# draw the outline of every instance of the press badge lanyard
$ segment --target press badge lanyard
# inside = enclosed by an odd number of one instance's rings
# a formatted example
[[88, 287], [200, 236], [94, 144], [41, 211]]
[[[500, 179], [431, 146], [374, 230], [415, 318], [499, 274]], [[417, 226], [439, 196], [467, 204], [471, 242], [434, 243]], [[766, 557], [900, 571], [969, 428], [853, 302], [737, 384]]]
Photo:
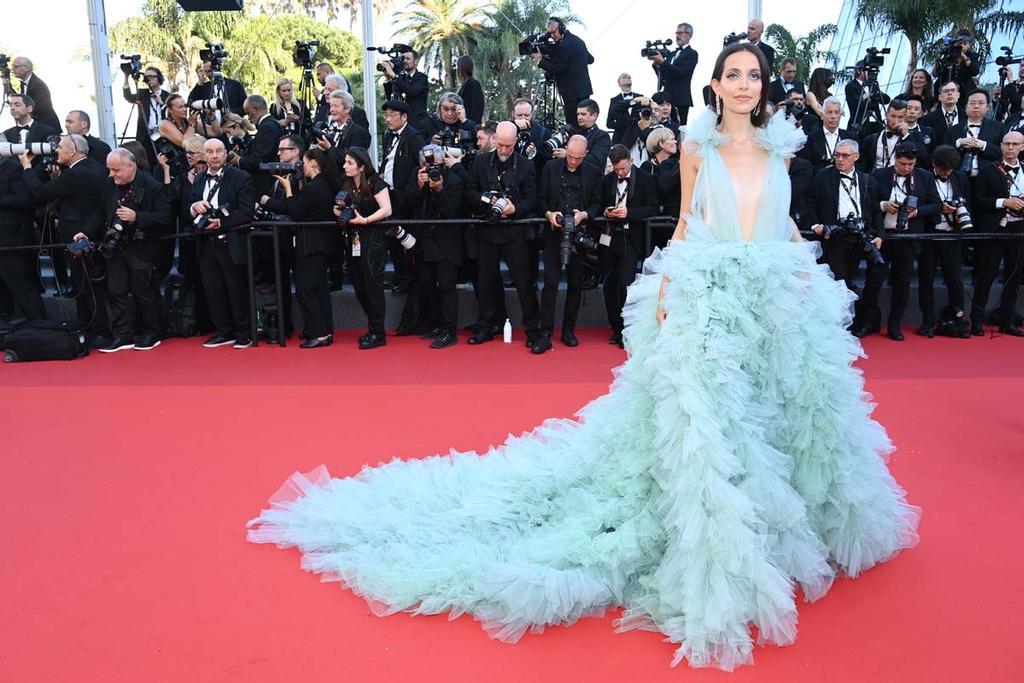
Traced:
[[[856, 179], [852, 179], [849, 185], [845, 182], [846, 178], [840, 176], [840, 183], [853, 205], [856, 217], [860, 218], [861, 214], [858, 185]], [[858, 197], [854, 198], [853, 190], [857, 190]]]

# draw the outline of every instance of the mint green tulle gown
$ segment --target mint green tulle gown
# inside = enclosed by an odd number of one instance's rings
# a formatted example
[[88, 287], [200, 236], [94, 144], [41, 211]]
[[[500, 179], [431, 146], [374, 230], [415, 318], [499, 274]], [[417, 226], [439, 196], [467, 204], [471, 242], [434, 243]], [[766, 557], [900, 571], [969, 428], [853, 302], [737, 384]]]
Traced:
[[[365, 468], [353, 478], [331, 478], [324, 467], [291, 477], [249, 527], [248, 540], [301, 550], [303, 568], [340, 582], [367, 600], [376, 613], [472, 614], [493, 637], [512, 643], [528, 632], [623, 607], [617, 628], [658, 630], [677, 647], [673, 663], [727, 669], [752, 662], [755, 626], [758, 644], [789, 645], [796, 637], [798, 594], [811, 601], [823, 597], [839, 574], [854, 577], [915, 543], [919, 509], [911, 506], [885, 466], [893, 447], [883, 428], [869, 416], [873, 407], [854, 362], [863, 351], [847, 330], [853, 295], [815, 260], [815, 246], [791, 241], [790, 185], [784, 161], [802, 146], [805, 136], [777, 115], [754, 139], [769, 155], [757, 223], [750, 242], [742, 238], [729, 175], [717, 148], [726, 142], [710, 109], [689, 127], [685, 147], [702, 158], [684, 239], [649, 257], [625, 305], [627, 361], [617, 369], [610, 390], [581, 409], [573, 419], [554, 419], [483, 454], [458, 452]], [[657, 290], [668, 275], [665, 325], [656, 323]]]

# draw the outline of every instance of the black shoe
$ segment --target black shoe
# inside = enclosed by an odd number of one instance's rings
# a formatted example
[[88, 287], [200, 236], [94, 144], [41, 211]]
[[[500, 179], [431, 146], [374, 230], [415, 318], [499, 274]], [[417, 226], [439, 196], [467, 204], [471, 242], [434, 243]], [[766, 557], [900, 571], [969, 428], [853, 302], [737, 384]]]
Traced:
[[145, 335], [141, 335], [135, 339], [135, 350], [143, 351], [152, 350], [161, 344], [161, 340], [160, 337], [154, 334], [149, 334]]
[[608, 341], [609, 344], [618, 345], [621, 347], [623, 344], [623, 340], [621, 332], [614, 332], [610, 337]]
[[364, 350], [371, 349], [386, 345], [386, 338], [383, 334], [367, 333], [364, 337], [360, 338], [359, 345], [359, 349]]
[[444, 335], [448, 331], [444, 328], [439, 327], [433, 329], [429, 332], [421, 336], [421, 339], [426, 340], [433, 340], [438, 338]]
[[481, 331], [484, 327], [479, 323], [473, 323], [464, 327], [464, 331], [469, 332], [475, 334]]
[[411, 288], [411, 283], [405, 282], [400, 282], [395, 284], [392, 290], [393, 294], [403, 294], [408, 293]]
[[104, 335], [97, 335], [97, 336], [88, 337], [87, 344], [88, 349], [93, 350], [98, 350], [108, 346], [111, 342], [111, 337]]
[[972, 321], [970, 325], [970, 334], [973, 336], [978, 336], [983, 337], [985, 334], [983, 323], [979, 321]]
[[921, 325], [916, 331], [916, 335], [932, 338], [935, 336], [935, 325], [926, 323]]
[[579, 345], [579, 341], [572, 329], [563, 329], [561, 336], [561, 340], [563, 344], [569, 347], [576, 347]]
[[539, 331], [531, 331], [526, 333], [525, 346], [532, 349], [534, 345], [544, 333]]
[[411, 336], [417, 333], [416, 329], [412, 327], [402, 326], [401, 325], [395, 330], [394, 336], [402, 337], [403, 336]]
[[330, 334], [325, 337], [317, 338], [312, 338], [302, 343], [299, 348], [306, 349], [325, 347], [329, 346], [333, 343], [333, 338]]
[[307, 330], [303, 329], [300, 333], [299, 335], [300, 339], [305, 340], [309, 340], [310, 336]]
[[243, 349], [248, 348], [252, 346], [252, 339], [249, 337], [238, 337], [233, 345], [233, 348], [238, 349]]
[[899, 323], [889, 323], [887, 326], [887, 336], [894, 341], [904, 341], [905, 338]]
[[469, 338], [468, 343], [471, 345], [479, 345], [493, 340], [495, 336], [490, 328], [484, 328]]
[[531, 348], [533, 354], [538, 355], [542, 354], [547, 351], [552, 349], [551, 336], [545, 332], [536, 337]]
[[104, 353], [113, 353], [122, 350], [135, 349], [135, 342], [133, 338], [129, 337], [116, 337], [104, 346], [98, 348], [97, 350]]
[[454, 345], [458, 342], [457, 337], [453, 332], [447, 330], [443, 330], [440, 335], [437, 336], [430, 345], [430, 349], [440, 349], [449, 347]]
[[235, 343], [236, 339], [234, 335], [230, 334], [215, 334], [207, 339], [202, 345], [206, 348], [212, 348], [229, 345]]
[[1024, 337], [1024, 332], [1018, 327], [1009, 325], [999, 326], [999, 331], [1000, 333], [1015, 337]]

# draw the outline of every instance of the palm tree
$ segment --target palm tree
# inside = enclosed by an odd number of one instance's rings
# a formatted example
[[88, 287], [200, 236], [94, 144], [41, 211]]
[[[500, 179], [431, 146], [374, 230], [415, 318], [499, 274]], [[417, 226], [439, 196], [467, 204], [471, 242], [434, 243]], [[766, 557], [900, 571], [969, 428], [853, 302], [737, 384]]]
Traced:
[[819, 45], [824, 41], [834, 36], [838, 27], [834, 24], [824, 24], [814, 29], [804, 36], [795, 37], [783, 26], [776, 24], [770, 24], [765, 31], [765, 39], [778, 51], [779, 57], [793, 57], [797, 62], [797, 80], [806, 81], [814, 65], [823, 64], [835, 72], [838, 62], [838, 55], [832, 51], [819, 49]]
[[399, 15], [400, 24], [399, 33], [411, 36], [412, 46], [420, 52], [426, 65], [425, 72], [436, 67], [445, 87], [451, 90], [454, 86], [454, 67], [458, 54], [470, 51], [480, 33], [485, 16], [480, 7], [472, 1], [456, 0], [415, 0], [410, 7]]
[[855, 28], [879, 29], [902, 32], [907, 39], [910, 52], [906, 75], [907, 80], [917, 67], [923, 45], [929, 43], [949, 24], [950, 6], [957, 0], [859, 0], [856, 11], [856, 21]]

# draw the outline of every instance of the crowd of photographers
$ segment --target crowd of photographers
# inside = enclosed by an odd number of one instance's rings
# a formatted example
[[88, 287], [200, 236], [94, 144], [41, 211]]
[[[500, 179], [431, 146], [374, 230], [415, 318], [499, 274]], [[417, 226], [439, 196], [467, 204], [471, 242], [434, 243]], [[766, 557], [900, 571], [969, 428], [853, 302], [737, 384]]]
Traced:
[[[371, 160], [367, 113], [355, 105], [343, 75], [313, 60], [313, 44], [297, 44], [296, 59], [305, 68], [302, 83], [280, 79], [271, 98], [251, 94], [222, 72], [223, 48], [209, 44], [188, 97], [166, 91], [162, 72], [126, 56], [122, 96], [137, 107], [136, 139], [112, 150], [90, 134], [87, 114], [71, 111], [62, 137], [47, 89], [24, 56], [12, 63], [21, 88], [4, 79], [10, 111], [16, 122], [0, 151], [0, 315], [44, 318], [36, 252], [3, 248], [69, 242], [49, 255], [61, 293], [75, 298], [80, 328], [100, 352], [154, 349], [171, 326], [162, 285], [176, 260], [194, 326], [212, 332], [203, 346], [246, 348], [253, 342], [248, 271], [254, 269], [261, 293], [273, 289], [275, 269], [282, 272], [285, 291], [277, 324], [290, 336], [292, 284], [300, 311], [302, 348], [321, 348], [333, 343], [332, 291], [349, 281], [368, 322], [359, 349], [385, 346], [386, 289], [406, 294], [398, 335], [418, 334], [437, 350], [458, 343], [459, 286], [472, 286], [478, 311], [467, 343], [481, 345], [501, 335], [506, 322], [505, 289], [516, 289], [527, 346], [537, 355], [552, 349], [558, 288], [564, 272], [567, 286], [559, 340], [572, 348], [584, 288], [601, 285], [613, 344], [622, 345], [624, 294], [651, 248], [665, 243], [675, 223], [669, 219], [648, 233], [647, 218], [678, 216], [680, 208], [679, 145], [692, 107], [691, 81], [698, 59], [690, 23], [678, 24], [674, 41], [650, 41], [641, 52], [658, 75], [657, 91], [648, 97], [633, 91], [629, 73], [618, 76], [619, 93], [603, 108], [593, 100], [587, 65], [593, 61], [583, 42], [554, 17], [544, 31], [520, 44], [559, 91], [568, 122], [551, 130], [536, 120], [530, 99], [515, 100], [511, 121], [487, 121], [484, 96], [470, 56], [458, 59], [459, 89], [428, 103], [428, 82], [411, 47], [375, 48], [389, 57], [377, 67], [386, 81], [380, 165]], [[986, 321], [1012, 336], [1023, 336], [1016, 313], [1022, 240], [907, 240], [897, 235], [965, 232], [1024, 233], [1024, 177], [1018, 159], [1024, 150], [1024, 64], [1017, 80], [1004, 76], [995, 97], [975, 84], [980, 64], [967, 34], [948, 41], [936, 69], [915, 71], [907, 91], [890, 97], [879, 90], [876, 77], [886, 51], [869, 49], [840, 97], [832, 95], [833, 73], [816, 68], [806, 84], [795, 80], [796, 63], [760, 41], [764, 25], [756, 20], [724, 41], [746, 40], [760, 46], [772, 71], [768, 102], [808, 135], [807, 145], [791, 163], [792, 218], [823, 247], [823, 261], [860, 296], [851, 331], [859, 337], [882, 331], [899, 341], [912, 281], [917, 276], [922, 335], [983, 336]], [[281, 227], [279, 249], [260, 239], [250, 265], [245, 236], [252, 221], [317, 224]], [[1000, 306], [986, 317], [987, 299], [1003, 268]], [[937, 309], [932, 285], [940, 268], [949, 299]], [[888, 280], [893, 291], [884, 319], [878, 293]], [[969, 267], [973, 291], [968, 309], [963, 273]], [[1003, 71], [1018, 62], [1007, 51]], [[503, 282], [502, 261], [512, 282]]]

